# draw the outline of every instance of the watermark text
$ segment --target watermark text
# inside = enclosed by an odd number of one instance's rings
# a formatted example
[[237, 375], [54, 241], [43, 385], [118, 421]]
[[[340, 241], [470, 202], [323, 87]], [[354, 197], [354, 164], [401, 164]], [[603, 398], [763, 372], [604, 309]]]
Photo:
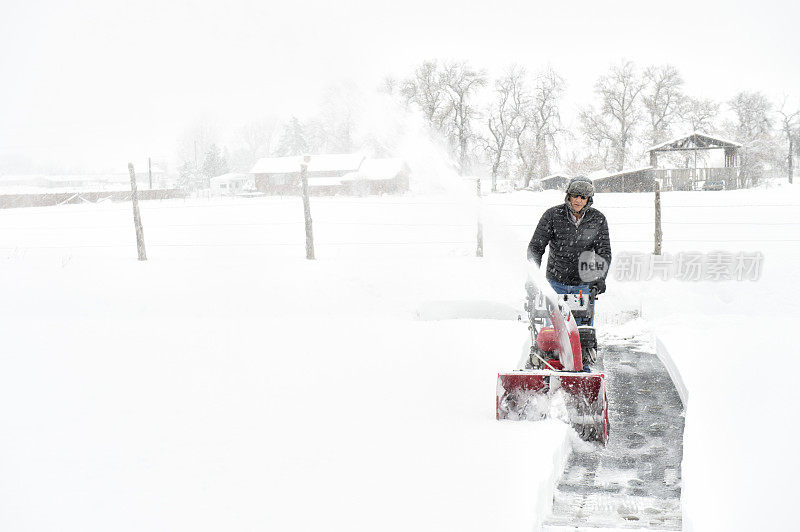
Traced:
[[614, 257], [612, 271], [614, 278], [619, 281], [645, 281], [655, 279], [667, 280], [672, 279], [683, 281], [754, 281], [759, 280], [763, 263], [763, 254], [759, 252], [735, 252], [716, 251], [712, 252], [685, 252], [657, 255], [646, 253], [623, 252]]

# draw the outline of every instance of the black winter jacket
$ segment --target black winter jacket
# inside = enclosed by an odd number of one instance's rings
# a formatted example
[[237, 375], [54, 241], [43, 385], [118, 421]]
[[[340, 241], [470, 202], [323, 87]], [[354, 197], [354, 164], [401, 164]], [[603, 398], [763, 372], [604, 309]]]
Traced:
[[548, 209], [542, 216], [528, 246], [528, 258], [540, 266], [545, 249], [548, 243], [550, 247], [546, 273], [547, 278], [564, 284], [573, 286], [588, 283], [585, 269], [583, 280], [579, 271], [579, 259], [584, 251], [592, 251], [604, 261], [597, 261], [605, 264], [605, 269], [598, 274], [603, 278], [608, 274], [611, 258], [610, 236], [605, 216], [599, 211], [587, 204], [580, 224], [576, 227], [570, 216], [568, 204], [563, 203]]

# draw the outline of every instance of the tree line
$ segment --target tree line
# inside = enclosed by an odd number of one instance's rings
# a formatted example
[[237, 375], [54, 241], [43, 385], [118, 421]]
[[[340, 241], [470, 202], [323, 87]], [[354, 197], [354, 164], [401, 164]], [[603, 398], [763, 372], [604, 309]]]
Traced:
[[[726, 137], [742, 144], [741, 166], [752, 184], [769, 168], [791, 176], [792, 156], [800, 155], [800, 109], [790, 107], [788, 97], [776, 105], [760, 91], [741, 91], [725, 102], [693, 97], [685, 91], [683, 77], [675, 66], [667, 64], [640, 68], [632, 61], [623, 61], [610, 67], [594, 84], [594, 101], [579, 110], [576, 132], [565, 127], [560, 110], [567, 83], [553, 68], [547, 68], [532, 74], [523, 67], [513, 66], [492, 81], [485, 70], [478, 70], [465, 63], [425, 61], [405, 80], [387, 83], [395, 93], [424, 116], [432, 130], [445, 138], [463, 174], [479, 165], [487, 167], [495, 190], [498, 178], [513, 179], [527, 187], [531, 179], [547, 177], [555, 164], [572, 175], [586, 174], [596, 170], [621, 170], [649, 164], [644, 150], [669, 140], [675, 135], [697, 131]], [[577, 141], [581, 149], [564, 149]], [[678, 165], [686, 164], [686, 159], [671, 161]], [[479, 94], [484, 86], [490, 94]]]
[[[678, 135], [698, 131], [740, 142], [741, 169], [753, 185], [769, 170], [791, 176], [793, 156], [800, 156], [800, 109], [791, 105], [788, 96], [775, 103], [760, 91], [740, 91], [727, 101], [693, 97], [685, 89], [685, 82], [678, 68], [669, 64], [640, 67], [630, 60], [613, 64], [595, 81], [592, 101], [578, 110], [575, 124], [566, 125], [561, 115], [568, 83], [552, 66], [533, 72], [517, 64], [495, 76], [464, 61], [427, 60], [402, 78], [386, 77], [377, 90], [423, 120], [432, 138], [440, 141], [461, 175], [490, 175], [494, 191], [499, 180], [510, 180], [523, 187], [558, 170], [573, 175], [585, 175], [598, 170], [616, 171], [649, 165], [645, 150]], [[206, 180], [218, 171], [247, 171], [258, 157], [296, 155], [307, 153], [347, 153], [364, 149], [376, 156], [390, 156], [392, 148], [359, 125], [363, 120], [359, 89], [351, 85], [329, 88], [316, 115], [303, 121], [294, 115], [279, 126], [274, 118], [249, 123], [238, 130], [238, 148], [231, 153], [220, 149], [207, 132], [193, 131], [194, 147], [185, 146], [181, 175], [201, 175]], [[673, 155], [670, 164], [680, 167], [689, 164], [687, 159]], [[200, 159], [197, 154], [197, 138], [204, 139]]]

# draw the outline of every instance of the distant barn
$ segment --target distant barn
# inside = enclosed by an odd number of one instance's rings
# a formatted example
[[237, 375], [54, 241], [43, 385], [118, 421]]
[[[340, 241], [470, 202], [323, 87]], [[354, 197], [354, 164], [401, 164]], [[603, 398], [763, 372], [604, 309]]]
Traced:
[[[410, 170], [407, 164], [401, 159], [368, 159], [358, 154], [326, 154], [311, 156], [308, 164], [307, 173], [309, 192], [316, 195], [397, 193], [408, 191]], [[253, 175], [255, 186], [259, 191], [269, 194], [296, 194], [299, 188], [301, 155], [288, 157], [264, 158], [258, 160], [249, 173]]]
[[345, 175], [342, 181], [350, 193], [359, 195], [406, 192], [409, 188], [410, 168], [403, 159], [395, 158], [385, 159], [364, 159], [358, 171]]
[[[312, 155], [307, 170], [309, 190], [314, 193], [321, 194], [334, 194], [343, 188], [342, 179], [345, 175], [358, 171], [365, 158], [363, 155], [344, 154]], [[290, 156], [288, 157], [262, 158], [258, 160], [249, 173], [254, 175], [254, 182], [257, 190], [270, 194], [293, 194], [298, 193], [302, 156]]]

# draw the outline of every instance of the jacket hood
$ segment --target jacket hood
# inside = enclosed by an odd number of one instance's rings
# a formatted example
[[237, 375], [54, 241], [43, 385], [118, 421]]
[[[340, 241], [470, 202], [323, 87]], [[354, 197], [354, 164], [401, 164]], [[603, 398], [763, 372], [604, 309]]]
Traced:
[[[565, 197], [564, 202], [569, 212], [575, 213], [569, 200], [569, 194], [566, 194]], [[586, 204], [582, 210], [585, 214], [593, 204], [593, 197], [589, 196]]]

